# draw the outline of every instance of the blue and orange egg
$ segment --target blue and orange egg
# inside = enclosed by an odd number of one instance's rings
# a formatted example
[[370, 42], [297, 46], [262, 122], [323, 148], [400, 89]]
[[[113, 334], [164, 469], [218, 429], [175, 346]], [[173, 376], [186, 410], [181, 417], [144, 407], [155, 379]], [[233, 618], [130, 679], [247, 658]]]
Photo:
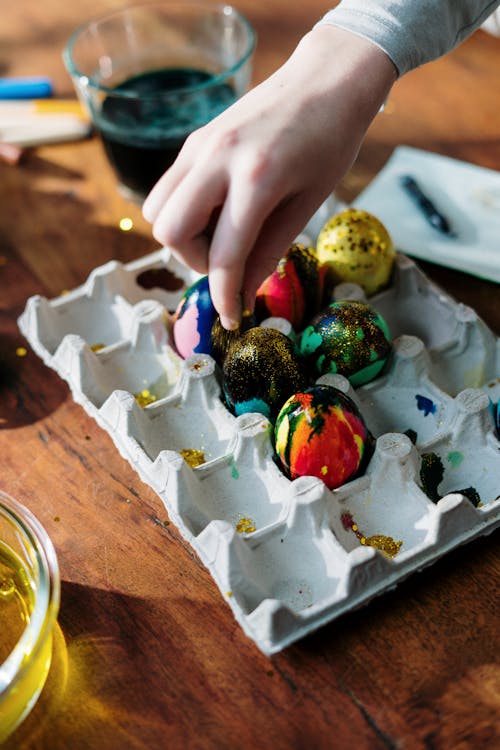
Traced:
[[334, 489], [355, 478], [361, 471], [369, 454], [371, 443], [371, 436], [359, 411], [352, 399], [336, 388], [326, 385], [315, 385], [290, 397], [279, 411], [275, 426], [275, 449], [285, 474], [292, 479], [302, 476], [314, 476], [320, 478], [329, 489]]

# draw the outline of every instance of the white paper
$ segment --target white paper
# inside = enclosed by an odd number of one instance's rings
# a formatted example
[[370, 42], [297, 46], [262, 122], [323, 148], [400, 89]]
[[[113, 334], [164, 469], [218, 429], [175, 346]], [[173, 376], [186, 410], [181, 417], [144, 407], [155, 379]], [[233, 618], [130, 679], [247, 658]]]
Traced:
[[[368, 186], [352, 203], [354, 207], [367, 210], [381, 220], [389, 231], [398, 250], [406, 254], [500, 283], [500, 176], [499, 172], [437, 154], [405, 146], [396, 148], [388, 162]], [[413, 176], [424, 192], [451, 224], [457, 237], [447, 236], [432, 227], [416, 204], [400, 185], [399, 178], [406, 174]]]

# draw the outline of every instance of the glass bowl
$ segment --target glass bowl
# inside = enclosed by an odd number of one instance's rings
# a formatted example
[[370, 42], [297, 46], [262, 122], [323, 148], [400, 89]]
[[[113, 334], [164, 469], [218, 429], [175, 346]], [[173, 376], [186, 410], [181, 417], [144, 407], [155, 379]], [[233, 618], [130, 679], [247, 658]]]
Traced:
[[158, 2], [129, 6], [90, 20], [75, 30], [63, 51], [63, 60], [79, 97], [88, 111], [124, 195], [140, 203], [175, 159], [188, 135], [221, 113], [248, 89], [256, 37], [254, 29], [245, 17], [229, 4], [212, 5], [184, 0], [180, 2]]
[[0, 492], [0, 745], [20, 723], [34, 706], [48, 675], [52, 657], [52, 637], [60, 602], [60, 581], [57, 557], [51, 541], [41, 524], [29, 510], [4, 492]]

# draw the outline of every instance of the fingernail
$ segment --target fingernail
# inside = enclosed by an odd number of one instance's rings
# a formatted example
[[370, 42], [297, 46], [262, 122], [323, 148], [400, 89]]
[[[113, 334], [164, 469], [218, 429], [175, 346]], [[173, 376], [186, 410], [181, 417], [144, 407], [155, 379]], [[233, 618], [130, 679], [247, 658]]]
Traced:
[[229, 314], [219, 313], [220, 322], [223, 328], [229, 331], [233, 331], [238, 330], [241, 324], [242, 306], [242, 300], [241, 295], [238, 294], [235, 300], [235, 306], [231, 308]]
[[220, 321], [222, 326], [227, 330], [233, 331], [239, 328], [240, 322], [231, 318], [220, 314]]

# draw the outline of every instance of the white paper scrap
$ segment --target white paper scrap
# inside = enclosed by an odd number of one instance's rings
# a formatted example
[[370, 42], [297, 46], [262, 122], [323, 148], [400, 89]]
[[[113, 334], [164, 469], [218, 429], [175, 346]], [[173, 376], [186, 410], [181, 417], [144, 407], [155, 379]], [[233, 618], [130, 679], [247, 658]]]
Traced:
[[[472, 274], [491, 281], [500, 282], [500, 172], [448, 157], [406, 146], [396, 148], [387, 163], [362, 193], [352, 201], [353, 207], [367, 210], [381, 220], [389, 231], [398, 250], [411, 256]], [[430, 225], [422, 212], [400, 184], [400, 177], [407, 174], [414, 177], [424, 192], [450, 223], [456, 235], [451, 237], [441, 233]]]

